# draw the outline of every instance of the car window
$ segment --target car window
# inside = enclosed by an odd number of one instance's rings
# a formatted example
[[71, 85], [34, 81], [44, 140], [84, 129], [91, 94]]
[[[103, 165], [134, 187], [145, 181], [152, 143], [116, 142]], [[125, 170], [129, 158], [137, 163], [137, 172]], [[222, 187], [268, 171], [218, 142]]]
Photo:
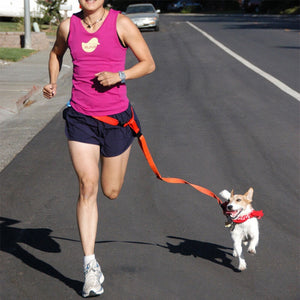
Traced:
[[150, 13], [155, 12], [154, 8], [151, 6], [129, 6], [126, 11], [127, 14], [136, 13]]

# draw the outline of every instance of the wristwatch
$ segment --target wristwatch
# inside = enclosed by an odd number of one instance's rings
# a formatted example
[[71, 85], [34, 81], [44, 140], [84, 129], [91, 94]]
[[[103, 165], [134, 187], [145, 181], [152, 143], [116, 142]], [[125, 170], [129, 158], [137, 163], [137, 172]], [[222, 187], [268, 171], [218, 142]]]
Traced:
[[121, 80], [121, 83], [124, 84], [126, 79], [126, 76], [124, 72], [122, 71], [117, 72], [119, 73], [119, 76]]

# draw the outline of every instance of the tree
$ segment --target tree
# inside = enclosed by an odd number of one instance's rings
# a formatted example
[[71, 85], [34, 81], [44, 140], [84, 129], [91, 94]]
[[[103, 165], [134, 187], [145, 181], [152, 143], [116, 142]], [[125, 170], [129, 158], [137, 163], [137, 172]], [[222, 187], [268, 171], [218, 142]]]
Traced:
[[67, 1], [65, 0], [37, 0], [37, 2], [40, 6], [41, 4], [41, 11], [43, 16], [42, 18], [42, 22], [46, 24], [57, 23], [61, 21], [62, 20], [62, 16], [61, 16], [59, 11], [60, 9], [60, 5], [65, 3]]

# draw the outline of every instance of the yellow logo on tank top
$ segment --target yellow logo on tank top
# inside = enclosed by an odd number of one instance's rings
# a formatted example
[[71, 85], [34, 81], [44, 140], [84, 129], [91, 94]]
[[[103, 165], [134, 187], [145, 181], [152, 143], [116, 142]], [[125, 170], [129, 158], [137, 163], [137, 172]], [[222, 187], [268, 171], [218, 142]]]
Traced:
[[82, 48], [84, 51], [89, 53], [94, 51], [100, 43], [99, 43], [98, 39], [94, 37], [95, 38], [93, 38], [89, 41], [86, 43], [82, 42]]

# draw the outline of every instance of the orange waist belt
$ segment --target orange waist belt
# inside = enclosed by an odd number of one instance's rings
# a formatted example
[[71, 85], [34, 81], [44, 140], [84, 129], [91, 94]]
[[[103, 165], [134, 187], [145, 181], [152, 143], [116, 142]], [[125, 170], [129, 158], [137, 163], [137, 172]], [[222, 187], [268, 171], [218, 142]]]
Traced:
[[220, 199], [220, 198], [216, 196], [213, 192], [205, 188], [195, 184], [189, 182], [183, 179], [178, 178], [162, 177], [155, 164], [146, 142], [145, 138], [141, 132], [134, 118], [134, 112], [131, 107], [132, 113], [132, 117], [128, 122], [124, 124], [120, 123], [117, 119], [107, 116], [100, 116], [102, 117], [93, 116], [93, 118], [108, 124], [116, 126], [120, 126], [124, 127], [129, 126], [135, 133], [138, 139], [141, 148], [147, 160], [149, 165], [154, 173], [157, 177], [159, 179], [163, 181], [168, 183], [181, 184], [187, 184], [202, 193], [208, 196], [215, 198], [221, 206], [224, 213], [224, 205]]

